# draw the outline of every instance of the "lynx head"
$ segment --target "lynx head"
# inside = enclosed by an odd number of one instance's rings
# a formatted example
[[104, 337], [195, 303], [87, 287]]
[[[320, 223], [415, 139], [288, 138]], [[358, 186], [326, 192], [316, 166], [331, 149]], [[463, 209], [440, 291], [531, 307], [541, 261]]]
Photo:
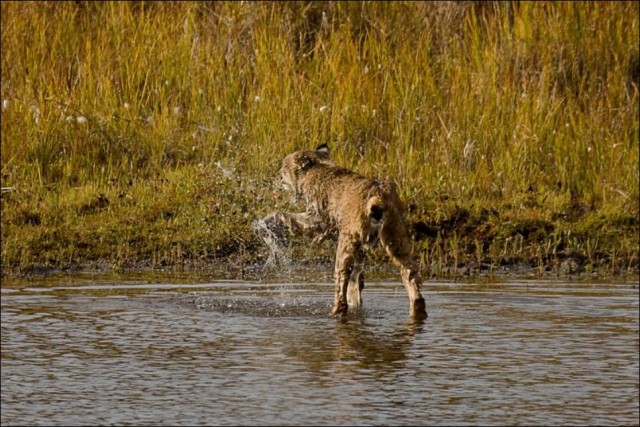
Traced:
[[328, 145], [322, 144], [314, 150], [300, 150], [290, 154], [284, 158], [280, 172], [282, 183], [287, 187], [294, 191], [297, 196], [300, 192], [299, 183], [300, 178], [315, 166], [320, 164], [332, 166], [335, 165], [330, 158]]

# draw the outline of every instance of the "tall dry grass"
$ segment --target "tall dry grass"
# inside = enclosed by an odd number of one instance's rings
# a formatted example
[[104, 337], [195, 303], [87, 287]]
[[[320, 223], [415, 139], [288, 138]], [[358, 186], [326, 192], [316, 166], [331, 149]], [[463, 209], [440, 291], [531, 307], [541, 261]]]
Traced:
[[[180, 200], [182, 214], [171, 213], [172, 222], [184, 217], [172, 233], [203, 236], [213, 231], [199, 229], [189, 219], [195, 213], [211, 216], [211, 206], [189, 197], [188, 188], [198, 187], [196, 170], [230, 171], [241, 177], [244, 190], [237, 201], [218, 188], [215, 235], [233, 224], [243, 230], [255, 210], [258, 214], [273, 207], [270, 182], [279, 161], [287, 152], [328, 142], [339, 162], [364, 174], [394, 177], [416, 220], [428, 219], [438, 225], [452, 216], [452, 209], [492, 209], [502, 215], [493, 221], [509, 223], [521, 216], [555, 224], [555, 231], [565, 233], [597, 222], [630, 225], [636, 239], [638, 222], [638, 86], [640, 76], [638, 2], [2, 2], [2, 187], [12, 189], [11, 197], [3, 197], [3, 267], [23, 263], [58, 262], [55, 248], [82, 258], [83, 249], [73, 245], [88, 229], [100, 236], [87, 221], [96, 221], [68, 206], [87, 206], [99, 194], [112, 195], [108, 212], [102, 220], [112, 224], [108, 244], [131, 252], [129, 240], [119, 238], [120, 219], [133, 216], [146, 235], [160, 232], [158, 227], [144, 228], [143, 206], [156, 207], [158, 194], [165, 194], [162, 205]], [[63, 234], [62, 224], [77, 231], [76, 238], [65, 241], [68, 247], [54, 248], [47, 260], [39, 260], [38, 243], [44, 239], [32, 229], [50, 227], [51, 233]], [[230, 220], [223, 213], [244, 205], [245, 221]], [[553, 223], [581, 211], [583, 221], [563, 226]], [[114, 204], [113, 196], [133, 197], [135, 203]], [[41, 219], [24, 220], [35, 209]], [[612, 242], [628, 252], [628, 243]]]

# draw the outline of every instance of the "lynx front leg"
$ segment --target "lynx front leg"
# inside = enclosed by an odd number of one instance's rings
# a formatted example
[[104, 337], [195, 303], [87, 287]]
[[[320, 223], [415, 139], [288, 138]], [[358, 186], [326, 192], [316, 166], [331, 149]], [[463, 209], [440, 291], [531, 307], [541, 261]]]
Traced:
[[316, 219], [316, 217], [306, 212], [302, 213], [274, 212], [262, 219], [254, 221], [253, 226], [254, 232], [263, 240], [270, 250], [270, 255], [267, 264], [278, 264], [283, 255], [281, 247], [287, 243], [287, 233], [293, 234], [312, 235], [322, 229], [322, 222]]
[[262, 221], [264, 222], [265, 226], [277, 234], [283, 240], [287, 231], [292, 234], [311, 235], [318, 234], [322, 227], [322, 222], [313, 215], [307, 212], [301, 213], [277, 212], [273, 212], [265, 217]]

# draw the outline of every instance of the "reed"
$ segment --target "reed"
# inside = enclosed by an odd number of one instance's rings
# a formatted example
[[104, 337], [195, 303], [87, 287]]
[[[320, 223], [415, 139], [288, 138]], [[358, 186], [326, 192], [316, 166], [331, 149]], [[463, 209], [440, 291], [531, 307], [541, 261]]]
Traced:
[[254, 258], [261, 251], [248, 224], [272, 208], [288, 206], [287, 197], [271, 184], [281, 158], [292, 150], [328, 142], [339, 163], [368, 175], [394, 178], [402, 190], [420, 256], [437, 276], [468, 262], [530, 261], [552, 265], [559, 257], [577, 254], [610, 273], [638, 270], [638, 90], [640, 70], [637, 2], [113, 2], [2, 2], [2, 188], [2, 273], [40, 266], [64, 267], [92, 262], [112, 265], [180, 265], [186, 262]]

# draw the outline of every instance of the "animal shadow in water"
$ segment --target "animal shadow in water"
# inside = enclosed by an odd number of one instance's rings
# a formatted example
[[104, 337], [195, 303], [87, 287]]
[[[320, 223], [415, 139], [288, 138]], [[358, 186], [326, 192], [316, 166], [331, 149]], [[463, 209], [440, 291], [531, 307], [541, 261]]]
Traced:
[[336, 334], [336, 344], [334, 350], [334, 358], [339, 360], [350, 359], [358, 360], [358, 366], [368, 368], [386, 366], [390, 364], [408, 359], [408, 352], [417, 336], [424, 330], [425, 318], [412, 318], [408, 320], [398, 329], [390, 331], [386, 327], [384, 331], [377, 331], [375, 326], [370, 325], [371, 321], [361, 312], [354, 315], [337, 320], [335, 324]]
[[[323, 329], [299, 339], [285, 350], [286, 353], [307, 363], [310, 370], [320, 372], [333, 372], [337, 370], [337, 375], [350, 374], [362, 369], [375, 369], [379, 371], [395, 370], [403, 361], [408, 361], [411, 357], [409, 353], [417, 336], [423, 332], [426, 319], [410, 319], [401, 324], [390, 325], [383, 327], [377, 327], [372, 320], [367, 318], [365, 312], [356, 312], [335, 320], [334, 328]], [[354, 363], [336, 363], [345, 361]]]

